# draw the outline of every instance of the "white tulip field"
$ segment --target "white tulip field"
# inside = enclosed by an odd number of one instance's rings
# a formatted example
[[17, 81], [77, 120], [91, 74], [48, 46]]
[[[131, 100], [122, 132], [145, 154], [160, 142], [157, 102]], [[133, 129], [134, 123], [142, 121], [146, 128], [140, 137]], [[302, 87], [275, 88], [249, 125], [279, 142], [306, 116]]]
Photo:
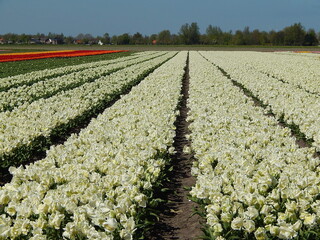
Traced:
[[[174, 165], [176, 121], [181, 105], [183, 83], [188, 78], [189, 95], [187, 100], [189, 129], [190, 133], [186, 136], [192, 145], [184, 147], [184, 152], [192, 154], [192, 174], [197, 180], [190, 192], [190, 199], [198, 203], [203, 210], [204, 231], [207, 239], [320, 239], [320, 55], [311, 53], [222, 51], [145, 51], [114, 59], [32, 72], [0, 79], [0, 170], [12, 175], [12, 180], [4, 181], [0, 189], [0, 239], [29, 239], [33, 240], [52, 239], [137, 239], [143, 220], [143, 214], [153, 200], [153, 192], [159, 185], [168, 168]], [[61, 135], [67, 138], [58, 144], [53, 141]], [[31, 161], [40, 151], [45, 155], [39, 159]], [[75, 128], [81, 128], [77, 133], [68, 133]], [[84, 118], [89, 123], [83, 126]]]

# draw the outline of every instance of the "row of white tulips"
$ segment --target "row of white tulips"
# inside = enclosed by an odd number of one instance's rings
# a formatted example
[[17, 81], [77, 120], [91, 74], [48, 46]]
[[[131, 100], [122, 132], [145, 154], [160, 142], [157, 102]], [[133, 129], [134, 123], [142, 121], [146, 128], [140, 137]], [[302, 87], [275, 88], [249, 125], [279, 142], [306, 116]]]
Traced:
[[269, 75], [300, 88], [319, 95], [320, 93], [320, 86], [319, 82], [320, 76], [320, 72], [319, 55], [309, 53], [310, 57], [295, 53], [293, 54], [266, 53], [256, 52], [235, 52], [233, 53], [226, 53], [225, 57], [235, 57], [240, 62], [247, 67], [252, 68], [256, 70]]
[[24, 104], [10, 112], [0, 112], [0, 165], [5, 166], [10, 166], [11, 162], [16, 160], [20, 162], [20, 157], [24, 157], [24, 153], [20, 155], [19, 148], [34, 148], [34, 141], [42, 137], [47, 138], [51, 135], [53, 131], [60, 126], [67, 125], [74, 120], [83, 116], [104, 102], [111, 101], [115, 96], [120, 94], [124, 89], [133, 84], [144, 73], [162, 63], [169, 58], [175, 55], [173, 51], [152, 60], [136, 64], [114, 73], [100, 78], [93, 82], [87, 83], [79, 87], [66, 92], [62, 92], [50, 98], [45, 99], [41, 99], [30, 104]]
[[320, 125], [320, 100], [319, 96], [307, 92], [294, 86], [294, 85], [284, 83], [255, 70], [242, 64], [241, 58], [237, 58], [238, 54], [228, 54], [212, 52], [201, 52], [205, 57], [215, 64], [219, 66], [223, 69], [235, 80], [242, 84], [261, 100], [264, 104], [269, 105], [273, 113], [279, 118], [284, 115], [284, 120], [290, 124], [294, 123], [299, 126], [301, 132], [305, 134], [309, 138], [314, 140], [313, 146], [315, 146], [319, 152], [320, 150], [320, 133], [319, 129]]
[[143, 54], [136, 55], [136, 54], [127, 57], [123, 57], [112, 60], [108, 60], [88, 63], [71, 66], [62, 67], [50, 69], [35, 71], [29, 73], [23, 74], [2, 78], [0, 78], [0, 90], [6, 90], [12, 87], [19, 86], [27, 84], [31, 85], [30, 84], [47, 79], [52, 77], [59, 76], [82, 70], [89, 68], [104, 66], [124, 61], [125, 60], [130, 60], [140, 56], [152, 54], [156, 52], [143, 52]]
[[312, 157], [315, 149], [307, 148], [298, 148], [290, 134], [290, 130], [279, 126], [274, 118], [266, 116], [261, 108], [254, 106], [254, 102], [245, 96], [242, 91], [238, 88], [214, 66], [203, 58], [198, 53], [192, 52], [190, 56], [190, 96], [188, 104], [190, 110], [188, 120], [192, 123], [189, 127], [191, 131], [190, 138], [192, 142], [191, 148], [194, 153], [195, 161], [191, 172], [197, 177], [197, 181], [191, 192], [192, 196], [196, 197], [207, 203], [206, 210], [207, 222], [215, 239], [230, 239], [235, 236], [239, 239], [291, 239], [297, 236], [303, 237], [308, 231], [315, 230], [319, 238], [320, 206], [319, 196], [320, 192], [320, 159]]
[[[29, 103], [35, 100], [39, 99], [43, 97], [49, 97], [63, 90], [67, 90], [72, 88], [77, 87], [87, 82], [93, 81], [98, 78], [114, 71], [120, 69], [124, 68], [130, 65], [136, 64], [142, 61], [145, 61], [151, 58], [159, 56], [164, 53], [160, 53], [154, 54], [145, 54], [138, 57], [129, 57], [118, 59], [113, 61], [103, 61], [103, 63], [94, 63], [88, 64], [86, 68], [79, 70], [79, 65], [77, 71], [57, 77], [37, 82], [31, 85], [24, 85], [14, 88], [12, 88], [6, 91], [0, 92], [0, 111], [11, 110], [15, 107], [23, 104], [24, 103]], [[61, 72], [61, 69], [58, 69], [57, 72]]]
[[94, 120], [77, 136], [73, 135], [62, 145], [52, 147], [47, 153], [46, 158], [26, 167], [13, 168], [9, 169], [13, 175], [12, 181], [0, 189], [0, 203], [3, 209], [3, 213], [0, 217], [0, 238], [14, 238], [20, 236], [33, 240], [46, 239], [49, 229], [63, 232], [59, 239], [74, 239], [80, 236], [90, 239], [131, 239], [136, 229], [135, 218], [140, 208], [145, 208], [148, 200], [143, 191], [151, 190], [166, 162], [161, 156], [166, 155], [172, 151], [172, 145], [175, 132], [174, 122], [177, 114], [176, 110], [180, 97], [181, 84], [186, 62], [186, 52], [181, 52], [156, 70], [117, 102]]

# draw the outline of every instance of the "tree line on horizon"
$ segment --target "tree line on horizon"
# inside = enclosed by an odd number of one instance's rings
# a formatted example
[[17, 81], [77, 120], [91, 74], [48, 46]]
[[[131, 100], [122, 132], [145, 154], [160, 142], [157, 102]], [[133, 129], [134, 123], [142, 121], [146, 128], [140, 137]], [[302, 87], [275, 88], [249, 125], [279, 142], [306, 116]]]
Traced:
[[78, 44], [130, 45], [148, 45], [152, 44], [161, 45], [182, 45], [180, 44], [191, 45], [197, 44], [204, 45], [260, 45], [283, 46], [315, 46], [319, 45], [320, 39], [320, 32], [316, 33], [315, 29], [310, 29], [306, 30], [300, 23], [294, 23], [293, 25], [286, 27], [279, 31], [261, 31], [257, 29], [251, 31], [249, 27], [246, 27], [242, 30], [238, 30], [234, 32], [230, 31], [222, 31], [220, 27], [211, 25], [206, 28], [205, 34], [201, 34], [197, 22], [182, 25], [178, 34], [173, 34], [168, 30], [163, 30], [157, 34], [153, 34], [149, 36], [142, 34], [138, 32], [132, 35], [128, 33], [110, 36], [107, 32], [102, 36], [95, 37], [90, 34], [79, 33], [76, 37], [66, 36], [62, 33], [60, 34], [50, 33], [47, 35], [39, 33], [35, 35], [7, 33], [0, 36], [0, 43], [5, 44]]

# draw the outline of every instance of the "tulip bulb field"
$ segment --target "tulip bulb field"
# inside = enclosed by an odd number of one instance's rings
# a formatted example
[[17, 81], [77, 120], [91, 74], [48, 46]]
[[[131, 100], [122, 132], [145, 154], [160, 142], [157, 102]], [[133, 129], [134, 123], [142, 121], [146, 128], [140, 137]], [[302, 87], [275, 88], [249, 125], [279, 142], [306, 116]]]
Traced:
[[[320, 239], [320, 55], [315, 53], [228, 51], [144, 51], [121, 56], [116, 58], [29, 72], [0, 78], [0, 177], [10, 175], [9, 180], [1, 180], [0, 195], [0, 239], [129, 239], [142, 238], [144, 216], [155, 199], [153, 192], [160, 186], [168, 170], [175, 165], [175, 146], [176, 128], [183, 95], [182, 87], [188, 79], [187, 119], [189, 132], [186, 136], [191, 146], [184, 146], [184, 152], [193, 155], [191, 172], [196, 181], [189, 193], [192, 200], [199, 204], [203, 218], [204, 239]], [[32, 61], [29, 54], [25, 60], [21, 59], [15, 61]]]

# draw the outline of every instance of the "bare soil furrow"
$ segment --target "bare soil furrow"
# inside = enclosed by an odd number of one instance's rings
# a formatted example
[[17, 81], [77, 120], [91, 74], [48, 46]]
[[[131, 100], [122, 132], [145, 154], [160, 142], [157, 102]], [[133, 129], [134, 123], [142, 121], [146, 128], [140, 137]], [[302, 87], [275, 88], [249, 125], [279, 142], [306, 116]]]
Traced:
[[176, 129], [176, 136], [174, 140], [174, 146], [176, 153], [172, 158], [173, 170], [168, 175], [169, 182], [164, 183], [164, 188], [170, 189], [163, 197], [167, 202], [159, 208], [161, 208], [160, 220], [147, 236], [147, 239], [153, 240], [170, 239], [180, 239], [187, 240], [198, 239], [201, 234], [202, 234], [200, 222], [201, 220], [199, 216], [194, 214], [194, 209], [197, 209], [197, 204], [188, 199], [189, 191], [191, 187], [196, 183], [195, 178], [191, 175], [192, 155], [184, 153], [183, 150], [185, 146], [190, 146], [191, 142], [187, 140], [186, 135], [190, 133], [188, 128], [189, 124], [186, 119], [187, 119], [188, 112], [187, 101], [189, 97], [189, 57], [188, 57], [181, 92], [182, 96], [179, 109], [180, 113], [175, 123]]

